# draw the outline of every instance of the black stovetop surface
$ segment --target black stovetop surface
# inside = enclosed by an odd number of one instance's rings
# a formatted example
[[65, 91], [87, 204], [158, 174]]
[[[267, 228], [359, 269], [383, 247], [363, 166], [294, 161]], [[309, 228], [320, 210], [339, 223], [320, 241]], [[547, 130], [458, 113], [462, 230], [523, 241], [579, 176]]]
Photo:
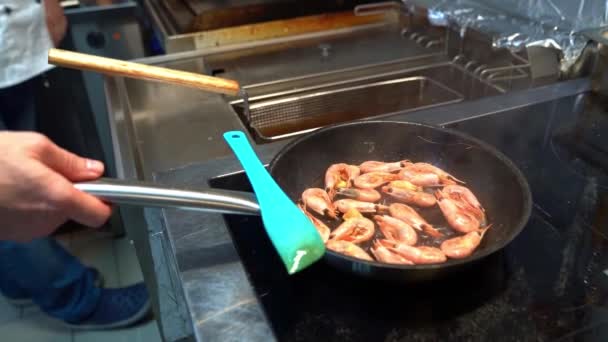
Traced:
[[[608, 138], [608, 116], [601, 110], [607, 106], [589, 94], [572, 102], [557, 103], [550, 108], [532, 107], [506, 115], [491, 115], [449, 125], [491, 143], [512, 159], [525, 175], [533, 192], [534, 209], [528, 225], [518, 237], [503, 250], [487, 258], [473, 270], [431, 283], [410, 285], [378, 282], [341, 273], [320, 262], [295, 276], [287, 276], [263, 230], [262, 221], [257, 217], [226, 215], [225, 219], [250, 279], [278, 339], [284, 341], [597, 341], [608, 341]], [[252, 191], [243, 173], [216, 178], [211, 181], [212, 187]]]

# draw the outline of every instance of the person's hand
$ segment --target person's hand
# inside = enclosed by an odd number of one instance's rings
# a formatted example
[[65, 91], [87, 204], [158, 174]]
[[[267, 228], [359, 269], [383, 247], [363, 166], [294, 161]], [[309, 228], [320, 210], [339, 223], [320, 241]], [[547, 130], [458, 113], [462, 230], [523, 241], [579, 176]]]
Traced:
[[82, 158], [60, 148], [44, 136], [36, 133], [22, 133], [0, 132], [0, 240], [27, 241], [35, 238], [47, 236], [69, 219], [91, 227], [103, 226], [111, 214], [111, 208], [100, 200], [76, 189], [72, 182], [91, 180], [98, 178], [102, 175], [104, 167], [101, 162]]
[[67, 19], [61, 6], [58, 0], [44, 0], [44, 4], [47, 28], [51, 38], [55, 47], [59, 46], [65, 35], [67, 30]]

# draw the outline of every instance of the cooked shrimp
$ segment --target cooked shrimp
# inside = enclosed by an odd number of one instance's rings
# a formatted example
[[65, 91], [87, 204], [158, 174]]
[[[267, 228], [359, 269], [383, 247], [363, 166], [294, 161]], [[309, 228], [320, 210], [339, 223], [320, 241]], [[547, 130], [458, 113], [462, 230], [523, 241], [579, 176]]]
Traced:
[[369, 261], [373, 261], [373, 259], [361, 248], [355, 244], [351, 242], [340, 240], [329, 240], [326, 244], [327, 248], [341, 254]]
[[404, 180], [390, 182], [389, 185], [382, 187], [382, 192], [383, 192], [396, 199], [406, 203], [416, 205], [422, 207], [433, 207], [436, 203], [435, 197], [431, 194], [425, 192], [419, 187], [405, 180]]
[[419, 230], [423, 230], [431, 236], [436, 237], [441, 237], [444, 235], [437, 230], [431, 225], [423, 218], [412, 208], [404, 204], [400, 203], [394, 203], [389, 206], [389, 211], [391, 216], [398, 219], [403, 221], [408, 224], [414, 228]]
[[490, 227], [486, 227], [486, 228], [470, 232], [462, 236], [457, 237], [447, 240], [442, 243], [440, 247], [444, 254], [450, 258], [457, 259], [465, 258], [471, 255], [481, 242], [486, 232]]
[[311, 214], [306, 210], [302, 204], [298, 204], [298, 206], [309, 219], [313, 224], [319, 233], [323, 241], [323, 242], [327, 242], [329, 238], [331, 230], [323, 222]]
[[422, 174], [434, 174], [438, 176], [441, 184], [445, 185], [459, 183], [465, 183], [448, 173], [439, 168], [427, 163], [412, 163], [405, 166], [405, 169], [411, 172]]
[[480, 223], [478, 219], [472, 214], [462, 208], [453, 200], [447, 197], [440, 191], [436, 191], [437, 203], [448, 223], [452, 228], [462, 233], [468, 233], [479, 229]]
[[410, 245], [415, 245], [417, 241], [417, 234], [415, 230], [408, 224], [400, 220], [390, 216], [386, 215], [381, 216], [377, 215], [373, 217], [378, 225], [381, 232], [387, 239], [403, 243]]
[[367, 241], [372, 238], [375, 231], [374, 223], [370, 220], [364, 217], [357, 217], [355, 218], [350, 218], [345, 221], [333, 231], [331, 232], [330, 236], [332, 240], [341, 240], [348, 241], [354, 243], [359, 243]]
[[398, 173], [399, 179], [406, 180], [418, 186], [423, 186], [427, 187], [436, 186], [441, 186], [441, 182], [439, 176], [435, 174], [431, 173], [420, 173], [409, 170], [405, 168]]
[[331, 218], [336, 218], [335, 208], [332, 203], [327, 193], [323, 189], [317, 188], [309, 188], [304, 191], [302, 195], [302, 201], [304, 204], [305, 208], [309, 208], [315, 212], [321, 215], [327, 216]]
[[416, 264], [432, 264], [445, 262], [447, 259], [446, 255], [439, 249], [434, 247], [424, 246], [416, 247], [394, 241], [386, 240], [378, 240], [382, 245], [391, 251], [400, 255]]
[[468, 211], [472, 214], [479, 220], [482, 225], [485, 224], [485, 210], [480, 203], [474, 194], [467, 188], [463, 186], [459, 185], [447, 185], [441, 190], [444, 195], [457, 202], [457, 205]]
[[377, 241], [374, 241], [373, 245], [370, 249], [371, 252], [378, 261], [386, 263], [397, 264], [414, 265], [414, 263], [400, 255], [391, 251], [387, 248]]
[[362, 173], [377, 172], [387, 172], [392, 173], [400, 170], [410, 161], [405, 160], [403, 161], [391, 162], [371, 161], [367, 161], [359, 165], [359, 168]]
[[369, 172], [371, 173], [366, 173], [359, 176], [354, 180], [354, 185], [359, 188], [364, 189], [373, 189], [378, 187], [393, 180], [398, 179], [398, 175], [386, 172]]
[[333, 206], [343, 213], [347, 213], [351, 209], [355, 209], [362, 213], [373, 213], [385, 211], [388, 209], [386, 206], [378, 204], [368, 202], [364, 202], [350, 199], [342, 199], [333, 203]]
[[363, 189], [347, 188], [343, 188], [337, 190], [336, 194], [342, 196], [354, 199], [359, 201], [370, 202], [378, 202], [381, 198], [381, 194], [377, 191], [373, 189]]
[[356, 166], [343, 163], [338, 163], [330, 166], [327, 170], [325, 176], [325, 190], [329, 196], [332, 201], [335, 194], [335, 189], [346, 188], [352, 186], [354, 179], [360, 175], [360, 169]]

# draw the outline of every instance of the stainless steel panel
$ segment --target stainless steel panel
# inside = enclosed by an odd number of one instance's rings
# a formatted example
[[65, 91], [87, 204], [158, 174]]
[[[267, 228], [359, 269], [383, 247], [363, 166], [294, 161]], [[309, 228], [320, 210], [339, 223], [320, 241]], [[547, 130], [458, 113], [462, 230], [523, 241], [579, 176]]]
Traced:
[[[228, 155], [232, 152], [223, 140], [222, 135], [225, 131], [237, 129], [246, 129], [222, 96], [208, 93], [198, 90], [154, 82], [116, 77], [110, 77], [106, 83], [109, 105], [114, 111], [113, 116], [120, 119], [115, 124], [121, 128], [116, 134], [122, 135], [122, 139], [133, 148], [121, 150], [130, 165], [124, 165], [122, 172], [126, 177], [136, 177], [140, 179], [151, 179], [152, 173], [173, 168], [179, 166]], [[200, 59], [164, 64], [166, 67], [194, 72], [202, 72], [203, 65]]]
[[[136, 17], [137, 3], [132, 1], [115, 1], [115, 4], [104, 6], [84, 6], [80, 8], [66, 10], [66, 15], [70, 24], [70, 34], [76, 51], [113, 58], [128, 60], [145, 56], [141, 29]], [[109, 175], [115, 176], [115, 168], [110, 139], [108, 117], [103, 94], [103, 78], [100, 74], [83, 71], [82, 73], [91, 108], [95, 118], [97, 128], [101, 141]]]
[[386, 25], [359, 31], [346, 35], [334, 36], [324, 36], [301, 40], [287, 44], [279, 44], [262, 48], [246, 49], [209, 56], [205, 60], [209, 71], [214, 72], [223, 77], [237, 80], [242, 86], [247, 86], [284, 79], [381, 63], [409, 58], [426, 56], [436, 54], [442, 54], [444, 50], [442, 45], [426, 47], [402, 35], [400, 25]]
[[304, 2], [293, 0], [166, 0], [146, 0], [146, 6], [158, 17], [163, 17], [162, 21], [158, 23], [173, 35], [204, 31], [270, 21], [342, 11], [351, 11], [356, 5], [383, 1], [379, 0], [311, 0]]

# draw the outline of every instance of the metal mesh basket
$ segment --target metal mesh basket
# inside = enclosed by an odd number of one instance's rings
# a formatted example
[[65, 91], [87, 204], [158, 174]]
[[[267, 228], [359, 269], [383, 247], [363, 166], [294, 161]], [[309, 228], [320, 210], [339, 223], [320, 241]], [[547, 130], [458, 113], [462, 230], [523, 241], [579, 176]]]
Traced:
[[[461, 101], [464, 97], [457, 92], [441, 84], [426, 77], [409, 77], [337, 89], [317, 91], [283, 98], [250, 103], [249, 117], [244, 119], [259, 137], [266, 140], [274, 140], [297, 134], [303, 133], [323, 126], [396, 112], [425, 108], [431, 106]], [[245, 115], [241, 107], [240, 114]]]

